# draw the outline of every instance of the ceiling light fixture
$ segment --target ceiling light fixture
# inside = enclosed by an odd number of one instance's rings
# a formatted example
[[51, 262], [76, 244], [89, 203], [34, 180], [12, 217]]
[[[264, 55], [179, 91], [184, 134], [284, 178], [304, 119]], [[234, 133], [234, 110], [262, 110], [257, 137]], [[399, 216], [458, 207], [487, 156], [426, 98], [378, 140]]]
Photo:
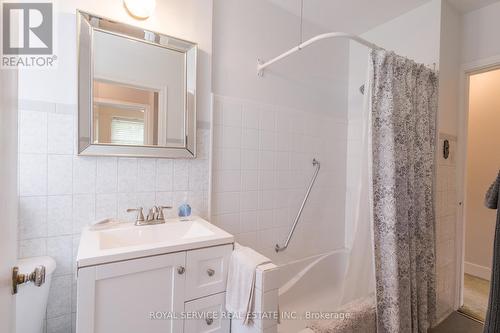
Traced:
[[124, 0], [124, 4], [128, 12], [134, 17], [140, 19], [146, 19], [152, 15], [154, 11], [156, 4], [156, 0]]

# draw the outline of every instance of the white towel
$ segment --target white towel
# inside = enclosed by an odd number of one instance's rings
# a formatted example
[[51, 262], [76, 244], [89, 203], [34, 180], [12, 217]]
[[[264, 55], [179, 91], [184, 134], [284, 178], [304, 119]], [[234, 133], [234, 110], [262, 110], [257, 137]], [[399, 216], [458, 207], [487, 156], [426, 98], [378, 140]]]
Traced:
[[244, 318], [244, 324], [247, 325], [251, 322], [250, 316], [254, 309], [254, 301], [256, 273], [256, 267], [262, 264], [271, 262], [268, 258], [248, 247], [241, 246], [236, 244], [231, 256], [229, 265], [226, 295], [226, 310], [238, 318]]

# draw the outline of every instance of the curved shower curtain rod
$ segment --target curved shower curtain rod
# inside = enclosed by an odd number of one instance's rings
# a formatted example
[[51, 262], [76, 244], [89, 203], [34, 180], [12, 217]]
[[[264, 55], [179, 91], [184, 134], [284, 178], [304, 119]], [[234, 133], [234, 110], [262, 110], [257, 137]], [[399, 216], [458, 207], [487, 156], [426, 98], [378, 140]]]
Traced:
[[263, 76], [264, 69], [269, 66], [276, 62], [281, 60], [296, 52], [301, 50], [306, 47], [320, 40], [332, 38], [343, 38], [352, 40], [357, 42], [372, 49], [382, 49], [382, 48], [356, 35], [348, 33], [340, 32], [331, 32], [318, 35], [304, 42], [293, 48], [270, 60], [266, 62], [261, 61], [263, 60], [258, 59], [257, 72], [259, 76]]

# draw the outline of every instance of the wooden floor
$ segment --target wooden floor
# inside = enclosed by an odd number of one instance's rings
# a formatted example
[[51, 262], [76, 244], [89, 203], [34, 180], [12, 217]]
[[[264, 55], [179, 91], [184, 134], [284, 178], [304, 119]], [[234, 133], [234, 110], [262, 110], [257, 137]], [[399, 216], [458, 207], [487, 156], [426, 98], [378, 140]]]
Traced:
[[457, 312], [454, 312], [443, 322], [438, 326], [430, 331], [430, 333], [483, 333], [483, 325], [477, 321], [469, 318]]

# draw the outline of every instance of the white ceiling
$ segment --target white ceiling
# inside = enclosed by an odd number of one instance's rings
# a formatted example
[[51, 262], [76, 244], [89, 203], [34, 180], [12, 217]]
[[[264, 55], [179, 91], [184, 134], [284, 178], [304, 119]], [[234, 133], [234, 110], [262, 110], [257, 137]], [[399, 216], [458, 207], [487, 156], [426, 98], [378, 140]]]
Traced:
[[[303, 18], [327, 31], [342, 31], [359, 34], [392, 19], [429, 1], [430, 0], [303, 0], [304, 5]], [[300, 15], [300, 8], [301, 0], [268, 0], [272, 3], [298, 16]]]
[[[365, 32], [379, 25], [416, 8], [426, 3], [431, 0], [303, 0], [304, 6], [303, 16], [305, 20], [312, 23], [326, 31], [343, 31], [358, 34]], [[491, 4], [500, 0], [447, 0], [460, 12], [465, 13]], [[301, 0], [268, 0], [273, 4], [299, 17]]]

